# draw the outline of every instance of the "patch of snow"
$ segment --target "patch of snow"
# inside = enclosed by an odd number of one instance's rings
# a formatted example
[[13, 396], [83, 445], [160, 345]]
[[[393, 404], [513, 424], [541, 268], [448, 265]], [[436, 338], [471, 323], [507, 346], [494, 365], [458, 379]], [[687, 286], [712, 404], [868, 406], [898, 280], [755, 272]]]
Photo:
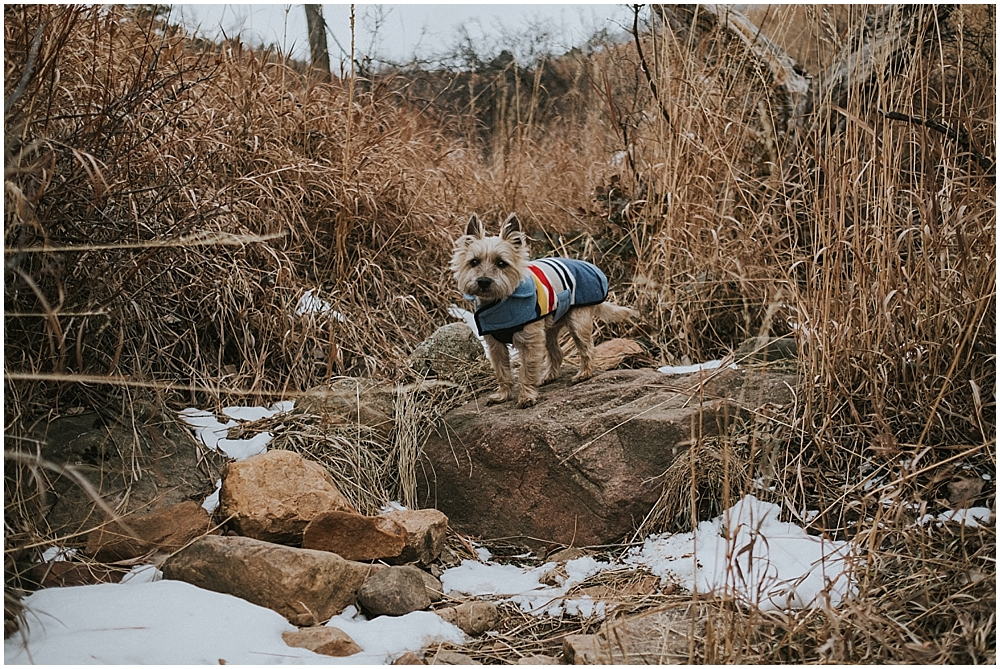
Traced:
[[700, 523], [693, 533], [652, 536], [640, 547], [631, 550], [626, 563], [646, 566], [662, 578], [671, 578], [687, 589], [733, 596], [762, 610], [797, 609], [826, 604], [835, 608], [854, 589], [851, 580], [851, 546], [848, 542], [832, 541], [809, 535], [800, 527], [779, 520], [780, 507], [748, 495], [719, 517]]
[[557, 564], [550, 562], [534, 568], [526, 569], [514, 565], [490, 564], [466, 560], [460, 565], [443, 572], [441, 579], [445, 592], [456, 592], [472, 596], [503, 597], [505, 601], [513, 602], [524, 612], [538, 616], [547, 615], [556, 617], [564, 613], [588, 616], [605, 614], [605, 605], [585, 595], [574, 599], [566, 599], [569, 589], [591, 575], [612, 566], [588, 556], [569, 561], [565, 565], [567, 577], [558, 579], [560, 586], [545, 586], [539, 580]]
[[313, 290], [308, 290], [300, 299], [296, 308], [296, 315], [301, 316], [308, 314], [327, 314], [342, 323], [345, 322], [345, 317], [339, 312], [333, 310], [330, 303], [316, 296]]
[[286, 645], [281, 632], [298, 630], [278, 613], [226, 594], [212, 592], [175, 580], [142, 581], [160, 574], [151, 564], [134, 568], [128, 583], [42, 589], [23, 599], [28, 622], [25, 636], [16, 633], [4, 642], [4, 664], [158, 664], [162, 665], [219, 664], [387, 664], [407, 651], [420, 649], [438, 642], [464, 643], [466, 638], [463, 632], [431, 612], [421, 611], [398, 617], [379, 617], [368, 621], [352, 606], [327, 623], [349, 634], [362, 649], [361, 653], [337, 659]]
[[956, 522], [971, 528], [976, 528], [989, 525], [992, 516], [992, 512], [989, 508], [981, 507], [973, 507], [965, 509], [958, 509], [941, 513], [936, 516], [928, 513], [917, 520], [917, 525], [923, 525], [929, 522]]
[[137, 565], [131, 569], [128, 573], [124, 575], [121, 581], [122, 584], [131, 583], [131, 584], [146, 583], [162, 580], [163, 574], [155, 565]]
[[379, 512], [380, 514], [384, 514], [389, 513], [395, 511], [404, 511], [408, 510], [406, 506], [397, 501], [390, 501], [381, 508]]
[[41, 589], [23, 600], [27, 617], [26, 645], [22, 634], [14, 634], [4, 642], [4, 664], [208, 664], [296, 664], [351, 663], [351, 658], [331, 658], [285, 645], [281, 632], [297, 630], [279, 614], [232, 596], [203, 590], [179, 581], [163, 580], [146, 583], [107, 584]]
[[43, 551], [41, 558], [41, 562], [57, 562], [73, 560], [78, 557], [78, 551], [72, 548], [57, 546], [51, 546]]
[[485, 562], [489, 561], [492, 557], [491, 552], [487, 548], [483, 547], [476, 547], [475, 551], [478, 557], [481, 561]]
[[293, 400], [275, 403], [271, 408], [257, 407], [225, 407], [222, 413], [230, 418], [226, 423], [220, 422], [212, 412], [192, 407], [186, 408], [179, 412], [180, 419], [191, 428], [196, 438], [202, 441], [208, 449], [221, 451], [226, 456], [235, 460], [242, 460], [266, 452], [268, 443], [274, 436], [268, 432], [262, 432], [248, 439], [230, 439], [226, 438], [229, 429], [238, 425], [237, 419], [243, 421], [251, 421], [269, 417], [290, 411], [294, 405]]
[[445, 592], [453, 591], [474, 596], [511, 596], [525, 594], [542, 588], [539, 578], [553, 567], [556, 563], [547, 563], [539, 567], [527, 570], [515, 565], [487, 564], [473, 560], [463, 560], [460, 566], [446, 570], [442, 574], [441, 579]]
[[465, 634], [457, 627], [445, 621], [435, 613], [427, 611], [417, 611], [401, 616], [380, 616], [370, 620], [361, 615], [354, 606], [349, 606], [344, 612], [327, 622], [325, 626], [337, 628], [346, 633], [362, 648], [362, 652], [343, 659], [350, 660], [352, 664], [388, 664], [406, 652], [419, 650], [435, 643], [446, 642], [462, 645], [466, 640]]
[[[659, 367], [657, 371], [664, 374], [675, 375], [687, 374], [720, 368], [723, 364], [723, 360], [713, 360], [707, 362], [690, 365], [674, 366], [667, 366]], [[731, 363], [727, 366], [732, 369], [739, 369], [735, 363]]]
[[201, 506], [207, 511], [209, 515], [213, 514], [219, 505], [219, 497], [221, 489], [221, 478], [216, 481], [214, 492], [207, 497], [203, 502]]

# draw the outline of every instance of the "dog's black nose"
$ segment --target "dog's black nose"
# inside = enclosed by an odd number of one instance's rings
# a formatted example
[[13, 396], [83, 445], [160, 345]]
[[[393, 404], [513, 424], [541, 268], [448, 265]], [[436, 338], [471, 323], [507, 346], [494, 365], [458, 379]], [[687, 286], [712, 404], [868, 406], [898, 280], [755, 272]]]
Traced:
[[478, 279], [477, 280], [477, 284], [480, 290], [484, 291], [489, 289], [492, 286], [493, 280], [487, 277], [483, 277]]

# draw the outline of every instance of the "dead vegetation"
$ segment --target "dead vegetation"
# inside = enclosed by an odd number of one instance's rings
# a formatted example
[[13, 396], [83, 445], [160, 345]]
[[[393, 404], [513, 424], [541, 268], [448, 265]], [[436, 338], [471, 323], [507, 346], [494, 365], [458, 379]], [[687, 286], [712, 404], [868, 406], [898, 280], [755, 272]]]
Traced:
[[[460, 300], [446, 271], [452, 237], [472, 210], [492, 218], [516, 209], [539, 244], [607, 265], [617, 295], [643, 312], [647, 344], [665, 364], [717, 357], [759, 333], [795, 337], [803, 385], [776, 433], [752, 427], [725, 437], [746, 460], [747, 478], [733, 476], [722, 494], [737, 499], [764, 478], [795, 522], [866, 547], [857, 596], [836, 609], [765, 615], [724, 601], [699, 604], [691, 662], [995, 663], [995, 528], [914, 522], [924, 515], [974, 505], [995, 508], [996, 378], [995, 7], [895, 6], [754, 10], [760, 31], [796, 60], [811, 91], [798, 116], [772, 106], [777, 67], [727, 29], [725, 17], [705, 21], [684, 8], [637, 16], [635, 42], [609, 45], [559, 63], [579, 105], [568, 124], [533, 113], [544, 99], [527, 64], [498, 63], [487, 87], [494, 121], [484, 130], [471, 106], [429, 108], [399, 94], [392, 76], [368, 86], [311, 82], [278, 53], [191, 42], [175, 29], [121, 7], [5, 6], [5, 552], [50, 541], [28, 507], [42, 450], [25, 438], [30, 424], [99, 402], [101, 394], [149, 393], [159, 403], [214, 405], [245, 398], [289, 399], [335, 375], [406, 381], [408, 351], [447, 319], [447, 306]], [[348, 436], [313, 457], [335, 457], [339, 447], [377, 459], [350, 469], [365, 509], [407, 488], [406, 453], [416, 448], [415, 426], [450, 401], [413, 408], [392, 441]], [[503, 635], [474, 657], [494, 662], [552, 650], [563, 634], [595, 627], [593, 620], [536, 621], [511, 611]], [[316, 443], [307, 421], [283, 426], [289, 449]], [[660, 509], [663, 523], [689, 521], [700, 500], [690, 492], [678, 509]], [[299, 316], [295, 308], [309, 289], [331, 306], [325, 314]], [[850, 56], [868, 42], [876, 56], [861, 70]], [[662, 604], [640, 597], [622, 611]]]

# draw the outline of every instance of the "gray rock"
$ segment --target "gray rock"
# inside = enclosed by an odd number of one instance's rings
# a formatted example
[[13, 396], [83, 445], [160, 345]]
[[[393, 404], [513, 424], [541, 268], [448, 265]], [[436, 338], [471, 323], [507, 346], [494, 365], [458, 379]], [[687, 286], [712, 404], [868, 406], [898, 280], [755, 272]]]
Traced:
[[444, 620], [454, 625], [470, 636], [478, 636], [496, 627], [500, 619], [499, 611], [494, 603], [485, 601], [469, 601], [453, 607], [438, 609], [434, 612]]
[[365, 612], [374, 616], [382, 615], [399, 616], [412, 612], [429, 608], [431, 601], [421, 572], [418, 568], [410, 566], [395, 566], [382, 569], [368, 578], [358, 592], [357, 600]]
[[411, 367], [418, 375], [453, 380], [459, 382], [463, 381], [470, 370], [481, 372], [488, 368], [482, 344], [466, 323], [450, 323], [439, 328], [427, 339], [416, 346], [409, 359]]

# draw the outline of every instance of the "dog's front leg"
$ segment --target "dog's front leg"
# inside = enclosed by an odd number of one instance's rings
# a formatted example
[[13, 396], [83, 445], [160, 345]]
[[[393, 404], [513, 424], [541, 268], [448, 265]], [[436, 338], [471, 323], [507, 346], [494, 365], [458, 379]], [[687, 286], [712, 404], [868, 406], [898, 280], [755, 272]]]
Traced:
[[511, 371], [508, 346], [488, 335], [484, 338], [487, 344], [488, 358], [494, 371], [499, 384], [499, 391], [487, 397], [487, 405], [505, 402], [510, 398], [513, 386], [513, 375]]
[[513, 336], [513, 342], [519, 353], [521, 361], [519, 373], [519, 392], [517, 407], [522, 408], [534, 405], [538, 401], [539, 393], [537, 388], [546, 369], [545, 333], [542, 321], [531, 324]]

